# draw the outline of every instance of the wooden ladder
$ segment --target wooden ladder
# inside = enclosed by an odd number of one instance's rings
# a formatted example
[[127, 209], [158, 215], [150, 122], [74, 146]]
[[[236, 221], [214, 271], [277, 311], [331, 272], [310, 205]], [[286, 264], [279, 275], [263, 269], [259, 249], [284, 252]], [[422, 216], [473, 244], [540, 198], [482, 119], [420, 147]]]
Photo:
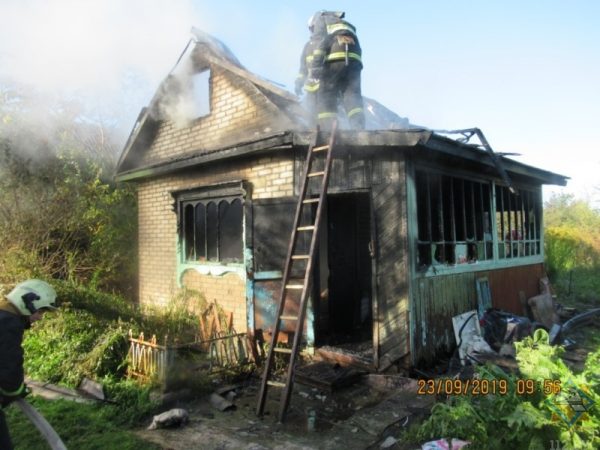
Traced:
[[[328, 144], [318, 145], [321, 132], [318, 126], [308, 150], [304, 166], [300, 191], [284, 269], [277, 313], [269, 349], [264, 368], [256, 413], [260, 416], [263, 415], [268, 387], [271, 386], [283, 388], [280, 404], [279, 421], [283, 422], [288, 407], [293, 386], [295, 361], [298, 355], [312, 278], [312, 271], [318, 244], [318, 235], [329, 178], [332, 161], [332, 150], [334, 145], [337, 128], [337, 121], [333, 122]], [[285, 382], [279, 382], [271, 379], [271, 373], [273, 366], [275, 353], [285, 354], [289, 358]], [[292, 348], [277, 347], [278, 337], [283, 320], [296, 322]], [[297, 315], [284, 315], [287, 295], [292, 292], [296, 293], [301, 292]], [[310, 245], [308, 254], [295, 254], [299, 233], [311, 233]], [[302, 261], [307, 264], [301, 284], [299, 278], [293, 282], [291, 276], [293, 263]], [[305, 205], [310, 208], [316, 204], [317, 208], [314, 223], [307, 225], [301, 225]], [[309, 179], [321, 179], [319, 198], [307, 198]], [[315, 156], [321, 153], [325, 153], [323, 169], [313, 171], [313, 164], [316, 160]]]

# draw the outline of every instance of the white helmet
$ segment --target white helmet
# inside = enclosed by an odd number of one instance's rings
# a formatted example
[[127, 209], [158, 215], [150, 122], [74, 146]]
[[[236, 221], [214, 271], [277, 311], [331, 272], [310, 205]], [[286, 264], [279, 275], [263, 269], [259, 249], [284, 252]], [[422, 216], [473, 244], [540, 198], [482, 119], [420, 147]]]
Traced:
[[318, 19], [325, 11], [326, 10], [320, 10], [315, 13], [309, 17], [307, 25], [310, 31], [312, 32]]
[[318, 20], [323, 16], [330, 16], [339, 19], [345, 18], [345, 11], [335, 11], [319, 10], [309, 17], [307, 25], [310, 31], [313, 32]]
[[29, 279], [15, 286], [14, 288], [6, 297], [22, 314], [28, 316], [33, 314], [37, 311], [45, 308], [52, 309], [56, 309], [56, 291], [47, 282], [37, 279]]

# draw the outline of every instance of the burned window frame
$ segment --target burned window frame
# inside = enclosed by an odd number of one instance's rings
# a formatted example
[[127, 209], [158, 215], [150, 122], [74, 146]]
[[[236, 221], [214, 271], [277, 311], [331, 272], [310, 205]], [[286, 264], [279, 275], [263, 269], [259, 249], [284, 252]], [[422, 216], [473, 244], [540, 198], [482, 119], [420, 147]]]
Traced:
[[[414, 264], [418, 273], [436, 274], [440, 271], [468, 271], [481, 270], [499, 265], [516, 265], [543, 260], [542, 198], [540, 186], [519, 186], [514, 188], [517, 194], [511, 194], [509, 188], [496, 180], [480, 178], [458, 171], [454, 175], [440, 169], [419, 165], [413, 170], [415, 213], [414, 223], [415, 249]], [[505, 234], [505, 230], [517, 224], [517, 232]]]
[[498, 259], [505, 260], [517, 259], [532, 256], [543, 256], [543, 205], [540, 192], [536, 193], [533, 189], [516, 189], [513, 194], [508, 187], [495, 183], [494, 195], [496, 207], [495, 219]]
[[[232, 185], [228, 184], [205, 187], [186, 191], [173, 193], [176, 200], [176, 209], [178, 216], [178, 251], [180, 263], [188, 265], [242, 265], [244, 261], [245, 233], [245, 204], [244, 191], [238, 182]], [[231, 219], [224, 219], [223, 214], [232, 213]], [[236, 205], [235, 209], [231, 209], [231, 205]], [[196, 227], [201, 224], [201, 231]]]

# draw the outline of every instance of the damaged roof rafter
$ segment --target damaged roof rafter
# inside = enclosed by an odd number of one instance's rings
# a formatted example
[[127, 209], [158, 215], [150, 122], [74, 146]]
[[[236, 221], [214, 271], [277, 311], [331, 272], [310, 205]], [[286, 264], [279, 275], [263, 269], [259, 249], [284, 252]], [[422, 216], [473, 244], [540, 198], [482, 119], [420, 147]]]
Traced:
[[[484, 165], [493, 168], [496, 166], [487, 151], [476, 145], [458, 141], [439, 134], [433, 133], [426, 146], [428, 148], [450, 156], [457, 157]], [[508, 172], [538, 179], [543, 184], [551, 184], [561, 186], [565, 186], [569, 177], [551, 172], [510, 159], [500, 154], [496, 154], [501, 161]]]

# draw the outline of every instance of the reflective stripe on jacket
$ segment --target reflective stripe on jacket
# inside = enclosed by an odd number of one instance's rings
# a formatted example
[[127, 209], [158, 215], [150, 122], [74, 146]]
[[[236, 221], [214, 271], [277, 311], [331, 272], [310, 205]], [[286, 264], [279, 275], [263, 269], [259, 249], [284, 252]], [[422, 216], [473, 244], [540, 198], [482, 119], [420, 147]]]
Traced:
[[344, 60], [348, 63], [352, 60], [362, 65], [362, 52], [355, 28], [354, 26], [347, 22], [342, 20], [337, 21], [326, 25], [326, 33], [322, 34], [313, 52], [312, 67], [318, 71], [328, 62]]

